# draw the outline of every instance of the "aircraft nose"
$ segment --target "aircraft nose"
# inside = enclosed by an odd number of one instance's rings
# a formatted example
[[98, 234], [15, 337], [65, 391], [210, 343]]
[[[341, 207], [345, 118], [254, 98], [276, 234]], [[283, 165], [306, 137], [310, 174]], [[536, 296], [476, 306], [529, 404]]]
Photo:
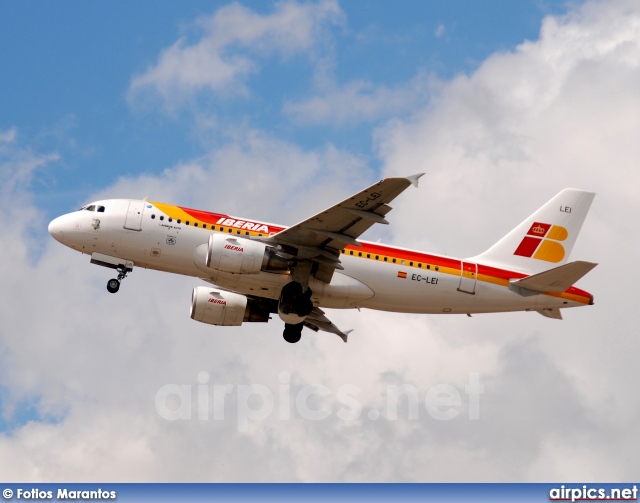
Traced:
[[48, 231], [53, 238], [62, 243], [63, 234], [64, 230], [64, 221], [62, 217], [57, 217], [49, 223]]

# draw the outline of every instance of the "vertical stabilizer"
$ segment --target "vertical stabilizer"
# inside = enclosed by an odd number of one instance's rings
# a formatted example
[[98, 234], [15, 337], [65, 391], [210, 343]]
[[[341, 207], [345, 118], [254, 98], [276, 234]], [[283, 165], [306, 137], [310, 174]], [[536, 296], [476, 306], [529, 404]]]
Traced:
[[596, 193], [567, 188], [563, 190], [503, 238], [485, 252], [468, 260], [498, 267], [514, 269], [531, 274], [539, 273], [566, 263]]

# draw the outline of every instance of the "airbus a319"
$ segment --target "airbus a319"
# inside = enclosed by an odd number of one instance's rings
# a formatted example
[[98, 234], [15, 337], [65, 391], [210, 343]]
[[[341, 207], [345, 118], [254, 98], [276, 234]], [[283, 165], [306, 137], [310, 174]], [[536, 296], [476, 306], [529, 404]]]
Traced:
[[238, 326], [245, 322], [267, 322], [275, 312], [284, 323], [284, 339], [292, 344], [300, 340], [303, 328], [334, 333], [347, 342], [349, 331], [340, 329], [329, 320], [323, 310], [361, 308], [404, 313], [461, 314], [519, 311], [534, 311], [549, 318], [562, 319], [561, 309], [593, 304], [593, 295], [573, 285], [597, 264], [584, 261], [567, 261], [595, 194], [577, 189], [564, 189], [485, 252], [474, 257], [461, 259], [360, 240], [360, 236], [374, 224], [388, 224], [389, 203], [423, 175], [387, 178], [324, 211], [290, 227], [146, 200], [117, 199], [96, 201], [50, 222], [48, 230], [58, 242], [91, 257], [91, 263], [117, 270], [117, 277], [107, 282], [108, 292], [117, 293], [123, 280], [136, 267], [196, 277], [209, 285], [194, 288], [191, 303], [191, 319], [212, 325]]

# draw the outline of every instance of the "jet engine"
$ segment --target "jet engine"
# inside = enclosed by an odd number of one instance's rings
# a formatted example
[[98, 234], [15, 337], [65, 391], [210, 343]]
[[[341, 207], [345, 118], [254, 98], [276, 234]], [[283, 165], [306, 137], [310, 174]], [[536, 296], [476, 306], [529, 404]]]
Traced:
[[267, 322], [269, 318], [269, 311], [243, 295], [231, 292], [223, 291], [213, 288], [201, 286], [193, 289], [190, 317], [197, 321], [213, 325], [230, 326], [239, 326], [244, 322]]
[[210, 235], [205, 262], [207, 267], [225, 272], [247, 274], [256, 274], [262, 271], [288, 271], [289, 265], [287, 259], [277, 255], [274, 249], [260, 242], [234, 236], [215, 233]]

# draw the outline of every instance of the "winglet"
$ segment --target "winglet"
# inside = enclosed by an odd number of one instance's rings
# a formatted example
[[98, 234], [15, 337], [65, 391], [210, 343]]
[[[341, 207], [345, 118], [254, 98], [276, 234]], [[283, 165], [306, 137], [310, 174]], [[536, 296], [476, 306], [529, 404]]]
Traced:
[[347, 344], [348, 336], [352, 331], [353, 333], [353, 329], [342, 331], [341, 334], [336, 334]]
[[409, 176], [408, 176], [405, 178], [411, 182], [413, 186], [418, 187], [418, 183], [419, 179], [426, 173], [420, 173]]

